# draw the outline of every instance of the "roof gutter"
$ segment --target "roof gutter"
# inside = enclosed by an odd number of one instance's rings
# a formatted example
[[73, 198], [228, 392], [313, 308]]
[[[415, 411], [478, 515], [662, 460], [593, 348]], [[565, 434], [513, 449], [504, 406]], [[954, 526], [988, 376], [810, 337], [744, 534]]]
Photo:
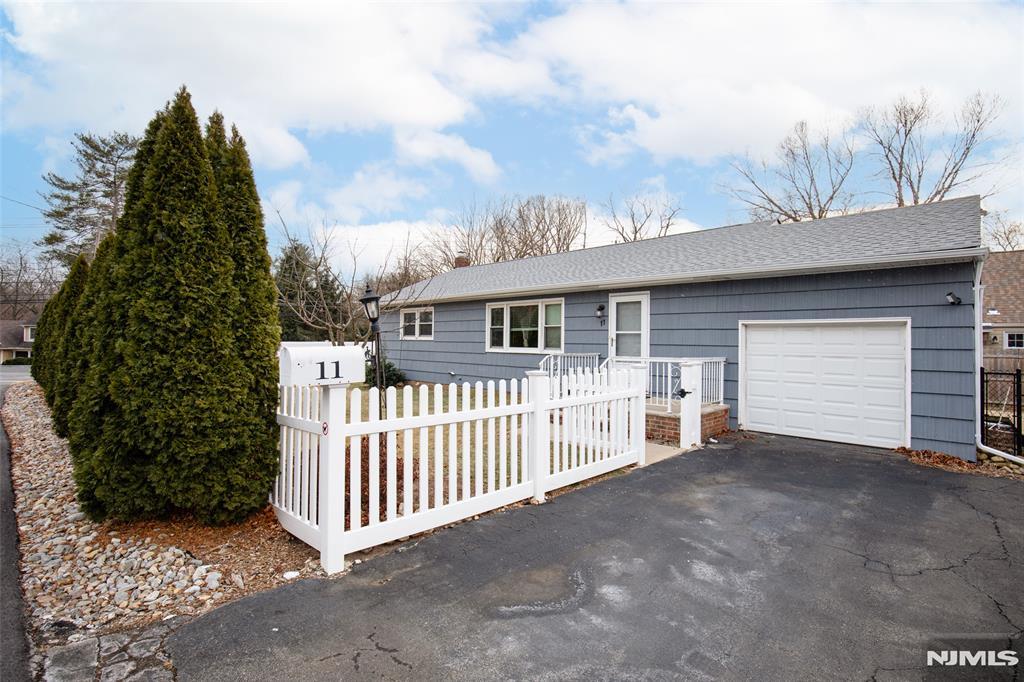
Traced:
[[922, 265], [983, 259], [989, 251], [984, 246], [971, 248], [930, 252], [913, 255], [899, 254], [891, 256], [814, 263], [796, 267], [789, 265], [784, 266], [747, 268], [704, 272], [691, 276], [669, 275], [657, 277], [620, 278], [553, 286], [536, 286], [490, 292], [475, 292], [452, 296], [425, 297], [421, 298], [409, 297], [389, 301], [384, 305], [389, 308], [411, 303], [435, 303], [477, 300], [484, 298], [504, 298], [569, 292], [581, 289], [615, 289], [737, 279], [750, 279], [771, 276], [789, 276], [830, 271], [845, 271], [863, 269], [871, 266], [889, 268], [905, 265]]

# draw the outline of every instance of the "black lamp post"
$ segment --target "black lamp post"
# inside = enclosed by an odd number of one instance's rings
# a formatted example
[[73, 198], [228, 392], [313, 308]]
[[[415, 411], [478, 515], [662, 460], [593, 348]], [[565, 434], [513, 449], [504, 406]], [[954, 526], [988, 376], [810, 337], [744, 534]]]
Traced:
[[369, 284], [359, 302], [363, 304], [366, 316], [370, 324], [371, 339], [374, 343], [372, 362], [376, 386], [378, 387], [381, 407], [381, 419], [385, 416], [383, 411], [384, 403], [383, 367], [379, 325], [380, 309], [379, 305], [380, 297], [373, 290]]

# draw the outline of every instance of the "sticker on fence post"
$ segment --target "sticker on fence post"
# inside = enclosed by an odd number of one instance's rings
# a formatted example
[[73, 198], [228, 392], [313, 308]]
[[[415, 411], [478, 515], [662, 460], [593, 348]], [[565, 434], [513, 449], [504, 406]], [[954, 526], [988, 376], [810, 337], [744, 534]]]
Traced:
[[327, 421], [323, 421], [321, 425], [321, 429], [322, 433], [323, 436], [327, 436], [329, 431], [329, 426]]

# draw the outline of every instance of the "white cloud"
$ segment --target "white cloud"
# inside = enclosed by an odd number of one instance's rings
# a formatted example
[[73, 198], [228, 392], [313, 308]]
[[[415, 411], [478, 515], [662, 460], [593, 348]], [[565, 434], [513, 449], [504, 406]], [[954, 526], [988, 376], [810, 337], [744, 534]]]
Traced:
[[409, 221], [398, 220], [361, 224], [339, 223], [317, 229], [317, 237], [329, 241], [335, 267], [346, 273], [360, 275], [374, 273], [382, 267], [395, 262], [407, 249], [413, 249], [432, 232], [440, 228], [442, 224], [426, 220]]
[[316, 203], [303, 199], [304, 184], [297, 180], [289, 180], [274, 186], [270, 191], [263, 194], [262, 202], [266, 225], [269, 232], [276, 233], [286, 230], [291, 233], [300, 234], [311, 228], [323, 225], [327, 219], [327, 214], [324, 208]]
[[403, 207], [406, 199], [422, 198], [428, 193], [427, 187], [419, 181], [397, 175], [395, 171], [383, 164], [378, 163], [367, 165], [356, 172], [350, 181], [343, 186], [327, 194], [327, 200], [332, 209], [332, 214], [344, 222], [359, 222], [367, 213], [379, 216], [397, 211]]
[[1001, 123], [1019, 138], [1022, 114], [1021, 8], [1006, 5], [942, 4], [914, 5], [884, 4], [573, 4], [561, 14], [536, 22], [516, 40], [515, 49], [528, 60], [543, 60], [576, 101], [610, 107], [602, 126], [584, 125], [580, 132], [588, 160], [601, 163], [619, 161], [630, 149], [647, 151], [657, 159], [684, 158], [704, 163], [734, 153], [768, 154], [797, 120], [805, 119], [815, 125], [848, 121], [864, 105], [880, 104], [924, 86], [933, 92], [937, 104], [952, 114], [965, 96], [979, 89], [1002, 94], [1008, 105]]
[[263, 126], [240, 123], [245, 132], [247, 147], [255, 164], [269, 169], [284, 169], [296, 164], [307, 165], [310, 161], [309, 154], [303, 143], [285, 129], [271, 126]]
[[[1024, 54], [1020, 33], [1023, 9], [1011, 4], [566, 4], [541, 17], [521, 6], [449, 4], [140, 3], [40, 4], [18, 3], [3, 6], [11, 25], [4, 62], [2, 122], [5, 131], [39, 130], [42, 135], [65, 136], [71, 128], [139, 130], [179, 85], [186, 82], [203, 117], [215, 106], [239, 124], [261, 169], [314, 165], [302, 140], [321, 133], [383, 132], [394, 136], [394, 163], [407, 165], [456, 164], [478, 183], [499, 183], [503, 172], [484, 141], [469, 142], [452, 128], [481, 120], [487, 103], [524, 105], [573, 125], [585, 159], [595, 164], [618, 164], [640, 152], [659, 162], [680, 158], [707, 164], [737, 152], [768, 156], [797, 119], [840, 127], [862, 108], [926, 86], [939, 106], [951, 114], [976, 89], [1000, 94], [1007, 104], [999, 132], [1011, 143], [1021, 141], [1024, 116]], [[395, 174], [374, 178], [383, 194], [372, 201], [355, 181], [369, 188], [371, 178], [355, 178], [334, 196], [354, 223], [419, 193], [423, 185]], [[1011, 185], [1018, 194], [1022, 183], [1018, 174]]]
[[459, 164], [477, 181], [483, 183], [492, 183], [497, 180], [501, 172], [490, 153], [484, 150], [470, 146], [463, 138], [457, 135], [422, 130], [414, 132], [404, 131], [396, 134], [395, 142], [399, 158], [407, 162], [421, 164], [436, 160], [446, 160]]
[[[142, 129], [148, 119], [183, 82], [189, 86], [201, 116], [218, 106], [229, 120], [240, 121], [258, 163], [277, 168], [308, 161], [307, 151], [289, 131], [332, 132], [401, 129], [437, 131], [464, 121], [476, 107], [469, 93], [497, 92], [509, 88], [527, 90], [545, 78], [538, 62], [519, 67], [515, 60], [495, 54], [486, 58], [501, 77], [487, 86], [485, 75], [467, 66], [493, 50], [483, 42], [491, 30], [485, 11], [468, 5], [295, 4], [287, 3], [225, 4], [141, 4], [29, 5], [18, 3], [3, 8], [14, 27], [6, 38], [20, 54], [18, 61], [4, 59], [3, 122], [6, 129]], [[495, 172], [489, 155], [451, 137], [443, 144], [419, 148], [421, 162], [432, 149], [487, 179]]]

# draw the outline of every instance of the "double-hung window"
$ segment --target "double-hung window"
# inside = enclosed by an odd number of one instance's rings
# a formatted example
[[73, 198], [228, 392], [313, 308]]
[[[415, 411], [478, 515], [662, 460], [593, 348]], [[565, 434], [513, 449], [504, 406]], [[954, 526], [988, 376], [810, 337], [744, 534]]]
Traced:
[[401, 319], [400, 336], [404, 339], [412, 339], [427, 340], [432, 339], [433, 333], [433, 307], [424, 308], [406, 309], [401, 310]]
[[564, 303], [562, 299], [549, 299], [549, 300], [487, 304], [487, 350], [497, 352], [533, 352], [538, 353], [559, 352], [563, 350]]

